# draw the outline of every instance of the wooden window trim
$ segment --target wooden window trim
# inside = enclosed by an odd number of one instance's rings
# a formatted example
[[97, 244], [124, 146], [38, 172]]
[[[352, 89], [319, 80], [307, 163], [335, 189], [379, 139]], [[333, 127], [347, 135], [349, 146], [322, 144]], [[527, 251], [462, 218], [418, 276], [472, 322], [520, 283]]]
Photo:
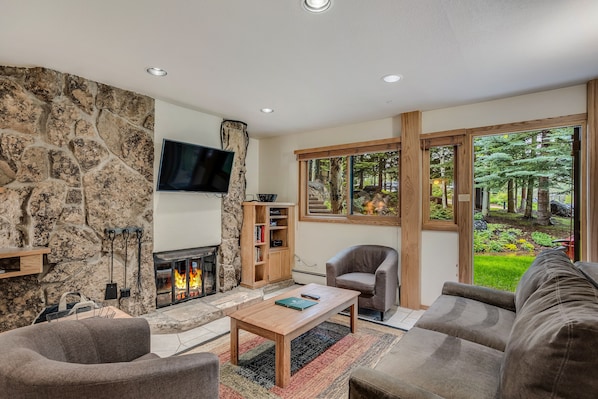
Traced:
[[[308, 161], [320, 158], [339, 157], [357, 155], [374, 152], [397, 151], [401, 151], [400, 138], [392, 138], [329, 146], [297, 150], [294, 151], [299, 165], [299, 211], [298, 220], [304, 222], [315, 222], [364, 225], [395, 226], [400, 226], [400, 217], [390, 216], [344, 215], [310, 215], [308, 211], [307, 168]], [[347, 184], [345, 196], [349, 200], [351, 197], [351, 189], [350, 184]], [[346, 181], [349, 182], [349, 167], [347, 171]]]
[[[447, 231], [458, 231], [459, 212], [458, 212], [459, 174], [459, 147], [463, 146], [465, 142], [466, 134], [465, 130], [453, 130], [455, 131], [439, 132], [429, 135], [422, 135], [421, 141], [422, 155], [422, 230]], [[453, 146], [454, 150], [454, 157], [453, 162], [454, 166], [453, 181], [454, 186], [453, 193], [453, 221], [430, 220], [429, 203], [429, 198], [426, 194], [429, 190], [430, 170], [429, 153], [430, 147]]]

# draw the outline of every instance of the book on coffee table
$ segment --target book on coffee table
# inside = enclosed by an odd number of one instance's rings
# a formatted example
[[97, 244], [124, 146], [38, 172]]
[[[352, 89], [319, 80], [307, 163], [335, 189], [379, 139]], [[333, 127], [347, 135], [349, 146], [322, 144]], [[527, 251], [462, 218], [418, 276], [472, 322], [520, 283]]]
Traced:
[[302, 310], [312, 306], [318, 303], [318, 302], [310, 300], [294, 297], [290, 297], [275, 301], [275, 304], [279, 305], [298, 310]]

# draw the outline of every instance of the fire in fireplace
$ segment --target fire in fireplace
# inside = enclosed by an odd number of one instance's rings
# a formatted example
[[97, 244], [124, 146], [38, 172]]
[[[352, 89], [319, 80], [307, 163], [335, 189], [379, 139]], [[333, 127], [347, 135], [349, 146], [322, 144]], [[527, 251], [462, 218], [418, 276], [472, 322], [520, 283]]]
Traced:
[[216, 293], [216, 247], [197, 248], [164, 252], [154, 254], [154, 265], [155, 269], [157, 294], [156, 299], [156, 306], [161, 307]]

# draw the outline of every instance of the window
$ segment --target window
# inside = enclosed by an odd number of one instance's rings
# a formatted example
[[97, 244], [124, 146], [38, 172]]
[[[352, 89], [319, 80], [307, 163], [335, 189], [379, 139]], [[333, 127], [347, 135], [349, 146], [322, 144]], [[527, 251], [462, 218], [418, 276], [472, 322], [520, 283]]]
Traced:
[[429, 157], [429, 177], [428, 181], [429, 185], [428, 195], [429, 201], [429, 220], [443, 220], [452, 221], [454, 218], [453, 206], [454, 188], [454, 146], [439, 146], [433, 147], [428, 151]]
[[296, 151], [300, 166], [300, 220], [392, 225], [398, 225], [400, 212], [399, 177], [400, 154], [398, 141], [394, 139], [341, 146]]
[[457, 205], [455, 200], [456, 184], [457, 149], [462, 143], [462, 136], [448, 136], [422, 140], [423, 154], [423, 212], [423, 222], [424, 228], [453, 230], [457, 229], [456, 215]]

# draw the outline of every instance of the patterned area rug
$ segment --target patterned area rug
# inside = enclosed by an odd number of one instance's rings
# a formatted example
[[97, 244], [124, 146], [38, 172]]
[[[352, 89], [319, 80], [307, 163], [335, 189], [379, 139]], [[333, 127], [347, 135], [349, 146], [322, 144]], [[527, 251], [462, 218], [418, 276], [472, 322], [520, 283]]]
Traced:
[[230, 335], [224, 336], [212, 342], [198, 347], [187, 353], [208, 351], [218, 354], [221, 363], [220, 376], [220, 399], [303, 398], [324, 398], [328, 399], [348, 397], [348, 380], [352, 369], [361, 366], [372, 367], [403, 336], [402, 331], [359, 320], [356, 334], [349, 333], [348, 317], [338, 315], [292, 341], [291, 352], [291, 378], [289, 386], [283, 389], [274, 385], [274, 342], [244, 331], [240, 333], [239, 366], [230, 365]]

